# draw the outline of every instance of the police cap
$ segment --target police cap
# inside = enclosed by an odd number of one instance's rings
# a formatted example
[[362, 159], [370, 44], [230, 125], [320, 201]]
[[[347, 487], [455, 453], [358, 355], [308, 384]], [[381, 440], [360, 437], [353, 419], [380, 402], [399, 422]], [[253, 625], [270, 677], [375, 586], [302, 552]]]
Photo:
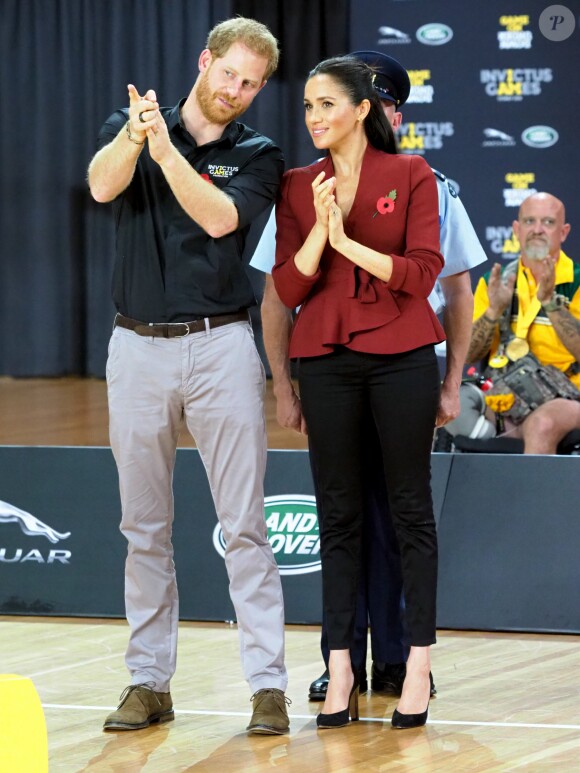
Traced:
[[392, 101], [397, 107], [402, 106], [409, 97], [410, 89], [410, 82], [408, 74], [404, 67], [394, 58], [386, 54], [374, 51], [356, 51], [349, 55], [367, 64], [376, 74], [374, 81], [374, 87], [380, 99]]

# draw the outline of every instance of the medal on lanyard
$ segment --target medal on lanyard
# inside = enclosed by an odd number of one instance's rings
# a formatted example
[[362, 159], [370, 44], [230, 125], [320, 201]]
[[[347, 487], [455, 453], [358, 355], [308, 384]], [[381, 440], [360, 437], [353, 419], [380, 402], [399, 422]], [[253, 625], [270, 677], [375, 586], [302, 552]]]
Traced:
[[488, 364], [489, 366], [495, 369], [503, 368], [508, 364], [509, 360], [507, 356], [503, 353], [503, 348], [501, 348], [489, 359]]
[[518, 313], [516, 324], [515, 335], [507, 344], [505, 348], [505, 353], [509, 359], [514, 363], [529, 353], [530, 349], [527, 339], [528, 332], [541, 306], [535, 290], [533, 296], [530, 291], [527, 277], [520, 266], [517, 279]]
[[520, 359], [530, 352], [530, 348], [528, 342], [524, 339], [516, 336], [510, 341], [508, 343], [505, 351], [509, 359], [514, 362]]

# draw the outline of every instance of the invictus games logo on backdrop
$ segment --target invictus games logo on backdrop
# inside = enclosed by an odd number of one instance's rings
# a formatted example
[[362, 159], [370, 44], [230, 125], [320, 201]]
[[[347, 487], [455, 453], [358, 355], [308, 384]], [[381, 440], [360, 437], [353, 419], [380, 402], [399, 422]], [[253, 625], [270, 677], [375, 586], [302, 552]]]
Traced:
[[443, 149], [444, 139], [454, 136], [454, 126], [452, 122], [413, 122], [401, 124], [397, 133], [399, 140], [399, 148], [401, 152], [410, 153], [422, 154], [426, 151]]
[[406, 104], [415, 103], [433, 103], [434, 87], [426, 82], [431, 79], [431, 71], [426, 68], [421, 70], [408, 70], [411, 87], [409, 97]]
[[[320, 571], [320, 544], [316, 502], [312, 495], [291, 495], [265, 497], [265, 516], [269, 540], [281, 575], [296, 575]], [[225, 556], [226, 542], [219, 523], [213, 531], [213, 543], [216, 550], [221, 556]]]
[[453, 36], [453, 30], [447, 25], [440, 23], [429, 23], [421, 26], [416, 32], [416, 37], [418, 41], [426, 45], [435, 46], [443, 45], [449, 42]]
[[531, 195], [537, 193], [536, 189], [529, 186], [535, 183], [535, 173], [527, 172], [529, 173], [507, 173], [505, 176], [505, 181], [512, 186], [503, 190], [504, 199], [504, 203], [506, 207], [519, 207], [526, 198]]
[[[19, 526], [22, 533], [28, 537], [43, 537], [50, 542], [55, 544], [69, 537], [71, 532], [59, 532], [50, 526], [41, 521], [37, 517], [6, 502], [0, 500], [0, 525], [15, 523]], [[52, 549], [43, 554], [40, 548], [19, 547], [8, 550], [5, 546], [0, 546], [0, 563], [22, 563], [30, 561], [37, 563], [51, 564], [56, 562], [68, 564], [71, 557], [71, 551]]]
[[528, 15], [502, 15], [499, 20], [499, 24], [506, 29], [497, 32], [498, 41], [500, 49], [530, 49], [532, 46], [533, 32], [523, 29], [530, 24], [530, 19]]
[[406, 33], [390, 26], [382, 26], [378, 28], [379, 38], [377, 43], [384, 45], [391, 44], [389, 45], [398, 44], [411, 44], [411, 37]]
[[521, 139], [528, 146], [534, 148], [542, 149], [550, 147], [557, 143], [559, 138], [558, 132], [552, 127], [541, 125], [529, 127], [522, 132]]
[[494, 254], [508, 260], [512, 260], [519, 256], [520, 248], [519, 240], [513, 233], [512, 225], [508, 226], [488, 226], [485, 230], [485, 236], [489, 246], [489, 250]]
[[484, 147], [512, 147], [516, 145], [515, 139], [510, 135], [494, 128], [485, 128], [483, 131], [485, 138], [481, 145]]
[[542, 84], [553, 82], [552, 68], [507, 68], [505, 69], [480, 69], [480, 81], [484, 86], [485, 92], [489, 97], [494, 97], [499, 101], [522, 101], [525, 97], [538, 96], [542, 93]]

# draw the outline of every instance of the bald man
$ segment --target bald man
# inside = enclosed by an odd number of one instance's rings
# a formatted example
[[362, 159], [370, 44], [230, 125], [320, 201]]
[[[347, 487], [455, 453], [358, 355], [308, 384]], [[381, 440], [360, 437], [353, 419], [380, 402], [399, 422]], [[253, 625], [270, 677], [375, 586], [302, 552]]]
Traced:
[[[527, 198], [521, 205], [513, 230], [521, 245], [520, 259], [503, 267], [497, 264], [479, 281], [474, 298], [474, 318], [467, 362], [487, 361], [486, 374], [498, 385], [507, 369], [531, 352], [543, 366], [553, 366], [568, 379], [563, 379], [556, 374], [555, 383], [560, 382], [555, 396], [534, 409], [524, 417], [510, 418], [511, 409], [501, 410], [499, 403], [470, 386], [462, 387], [462, 408], [460, 417], [445, 428], [452, 434], [468, 434], [472, 437], [487, 437], [504, 433], [524, 439], [524, 452], [528, 454], [555, 454], [559, 442], [569, 431], [580, 428], [580, 275], [580, 264], [574, 262], [560, 249], [570, 231], [563, 203], [550, 193], [536, 193]], [[480, 412], [477, 424], [469, 430], [468, 412]]]

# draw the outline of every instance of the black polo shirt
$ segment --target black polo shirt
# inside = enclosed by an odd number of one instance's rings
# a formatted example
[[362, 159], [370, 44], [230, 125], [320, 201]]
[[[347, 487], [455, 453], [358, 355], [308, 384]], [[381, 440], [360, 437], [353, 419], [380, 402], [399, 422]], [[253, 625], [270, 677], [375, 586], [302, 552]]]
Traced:
[[[147, 322], [175, 322], [239, 311], [256, 304], [253, 291], [242, 262], [245, 241], [251, 222], [275, 200], [284, 165], [281, 151], [272, 141], [241, 123], [231, 122], [218, 140], [199, 146], [181, 123], [179, 111], [183, 101], [173, 108], [161, 108], [173, 144], [198, 173], [227, 193], [238, 209], [239, 225], [236, 231], [220, 238], [212, 238], [184, 211], [171, 190], [158, 164], [150, 158], [147, 143], [141, 152], [132, 182], [113, 202], [116, 231], [116, 258], [112, 287], [114, 302], [120, 314]], [[105, 123], [98, 136], [99, 150], [114, 139], [128, 119], [128, 109], [116, 111]]]

